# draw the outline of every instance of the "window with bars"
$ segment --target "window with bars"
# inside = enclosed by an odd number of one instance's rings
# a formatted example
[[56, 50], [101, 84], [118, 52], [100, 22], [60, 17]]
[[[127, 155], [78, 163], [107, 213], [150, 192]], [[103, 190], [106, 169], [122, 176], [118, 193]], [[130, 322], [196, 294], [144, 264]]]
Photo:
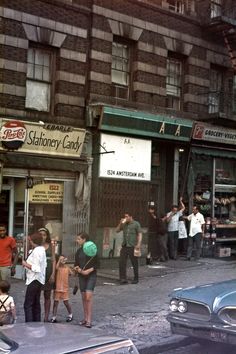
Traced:
[[49, 112], [50, 110], [51, 97], [52, 79], [52, 52], [48, 50], [45, 50], [37, 48], [29, 48], [27, 56], [27, 70], [26, 93], [26, 100], [25, 104], [27, 108], [36, 110], [41, 111]]
[[222, 0], [211, 0], [211, 18], [215, 18], [216, 17], [221, 16], [222, 12]]
[[185, 11], [185, 1], [183, 0], [167, 0], [167, 2], [169, 10], [179, 13], [183, 14]]
[[222, 74], [223, 74], [221, 70], [215, 69], [211, 69], [210, 76], [210, 90], [209, 94], [208, 111], [210, 113], [216, 113], [220, 112], [220, 107], [222, 92], [222, 84], [223, 78]]
[[176, 110], [180, 110], [181, 105], [182, 87], [182, 77], [183, 65], [182, 60], [170, 57], [168, 57], [167, 60], [167, 68], [166, 85], [167, 103], [167, 107], [172, 108]]

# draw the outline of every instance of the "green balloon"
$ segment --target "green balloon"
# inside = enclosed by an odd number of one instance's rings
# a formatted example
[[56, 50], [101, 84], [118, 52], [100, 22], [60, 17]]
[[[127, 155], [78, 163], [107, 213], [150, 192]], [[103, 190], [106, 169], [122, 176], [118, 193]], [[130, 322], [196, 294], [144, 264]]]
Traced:
[[83, 250], [86, 255], [86, 256], [93, 257], [97, 254], [97, 247], [95, 243], [91, 241], [86, 241], [83, 246]]

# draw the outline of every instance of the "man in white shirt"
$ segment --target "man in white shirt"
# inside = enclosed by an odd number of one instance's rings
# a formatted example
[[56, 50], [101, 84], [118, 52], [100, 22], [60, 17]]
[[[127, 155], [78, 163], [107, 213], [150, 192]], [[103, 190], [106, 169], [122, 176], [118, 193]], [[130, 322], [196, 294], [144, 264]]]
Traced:
[[178, 205], [173, 205], [171, 210], [166, 216], [164, 219], [167, 221], [168, 225], [168, 236], [169, 252], [169, 256], [170, 258], [175, 260], [177, 259], [178, 251], [178, 238], [179, 222], [179, 218], [182, 216], [185, 209], [185, 206], [183, 202], [181, 196], [180, 201], [180, 207], [179, 209]]
[[200, 213], [198, 208], [197, 206], [193, 206], [192, 213], [187, 218], [190, 222], [189, 234], [188, 239], [187, 260], [191, 260], [192, 253], [193, 249], [193, 245], [195, 244], [196, 252], [195, 258], [197, 261], [200, 257], [201, 251], [201, 241], [203, 236], [205, 224], [204, 216]]

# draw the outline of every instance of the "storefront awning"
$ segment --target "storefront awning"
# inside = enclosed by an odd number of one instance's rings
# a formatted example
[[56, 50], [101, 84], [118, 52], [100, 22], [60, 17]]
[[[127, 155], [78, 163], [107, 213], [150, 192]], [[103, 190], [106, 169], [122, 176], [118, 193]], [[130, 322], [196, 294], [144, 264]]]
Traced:
[[0, 154], [0, 158], [4, 165], [4, 167], [9, 167], [33, 169], [39, 169], [63, 171], [78, 172], [84, 171], [87, 167], [87, 162], [80, 160], [63, 159], [52, 157], [54, 158], [48, 157], [41, 157], [33, 155], [29, 155], [16, 152], [9, 152], [2, 154]]
[[236, 159], [236, 149], [235, 151], [231, 150], [215, 148], [203, 147], [191, 147], [191, 149], [192, 153], [202, 155], [215, 157], [224, 158], [232, 158]]
[[182, 141], [190, 141], [193, 123], [192, 121], [185, 119], [158, 114], [151, 114], [140, 111], [135, 111], [104, 106], [102, 116], [100, 122], [100, 130], [125, 134], [135, 135], [173, 140]]

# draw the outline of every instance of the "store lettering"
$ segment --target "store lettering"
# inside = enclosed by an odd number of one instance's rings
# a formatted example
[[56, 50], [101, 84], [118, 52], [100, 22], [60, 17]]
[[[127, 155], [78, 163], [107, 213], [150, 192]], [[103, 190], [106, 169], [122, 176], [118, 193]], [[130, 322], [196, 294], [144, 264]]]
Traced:
[[27, 141], [27, 144], [30, 145], [46, 147], [55, 149], [57, 151], [61, 146], [63, 149], [72, 150], [78, 152], [82, 144], [79, 140], [80, 140], [78, 136], [76, 141], [72, 141], [69, 139], [70, 135], [65, 135], [63, 139], [57, 140], [59, 139], [47, 138], [44, 133], [41, 132], [39, 136], [37, 136], [37, 132], [33, 131], [29, 131], [29, 141]]
[[181, 128], [181, 127], [179, 124], [176, 130], [175, 135], [176, 136], [180, 136]]
[[165, 134], [165, 122], [163, 122], [159, 131], [160, 134]]
[[[159, 130], [159, 134], [165, 134], [166, 132], [166, 124], [164, 121], [161, 125], [161, 126]], [[180, 136], [181, 134], [181, 125], [178, 125], [174, 133], [174, 136]], [[167, 130], [168, 128], [170, 126], [167, 126]], [[168, 132], [167, 133], [168, 135]]]
[[19, 127], [16, 131], [16, 129], [5, 129], [3, 134], [2, 136], [2, 140], [11, 140], [20, 139], [24, 139], [25, 137], [26, 132], [25, 129], [19, 129]]
[[135, 172], [123, 171], [107, 170], [107, 175], [112, 176], [112, 175], [115, 176], [115, 175], [117, 176], [130, 177], [134, 177], [145, 178], [145, 174], [140, 172], [139, 173]]

